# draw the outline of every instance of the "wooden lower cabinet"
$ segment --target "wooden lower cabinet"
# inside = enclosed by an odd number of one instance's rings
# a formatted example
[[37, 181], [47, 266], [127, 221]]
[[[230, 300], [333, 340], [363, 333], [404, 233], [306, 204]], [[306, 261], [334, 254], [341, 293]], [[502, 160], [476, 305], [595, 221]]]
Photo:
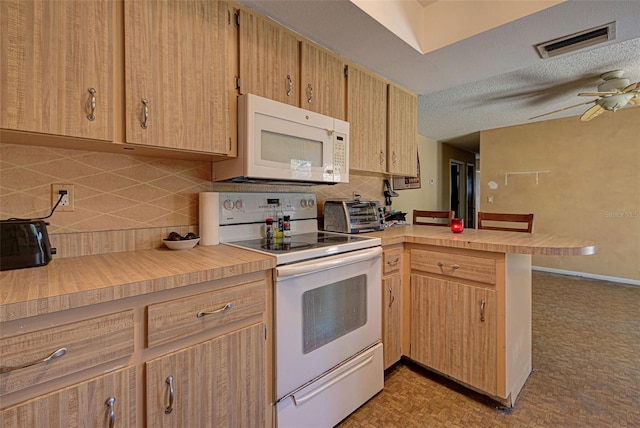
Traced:
[[[272, 427], [272, 389], [271, 270], [265, 270], [137, 296], [35, 317], [13, 320], [0, 324], [0, 427], [30, 428], [103, 427], [113, 428], [204, 427]], [[108, 400], [115, 398], [112, 406]]]
[[411, 358], [418, 362], [492, 395], [496, 395], [496, 346], [497, 326], [496, 295], [495, 291], [467, 285], [451, 281], [432, 278], [424, 275], [412, 274], [411, 279], [411, 299], [413, 303], [411, 321]]
[[399, 361], [402, 355], [401, 342], [401, 274], [398, 273], [391, 276], [382, 278], [383, 296], [383, 324], [382, 337], [384, 356], [384, 368], [386, 369], [398, 361]]
[[136, 423], [134, 369], [125, 369], [105, 375], [53, 392], [5, 409], [0, 412], [0, 426], [7, 428], [45, 427], [50, 428], [83, 427], [101, 428], [120, 427], [134, 427]]
[[448, 248], [426, 245], [409, 245], [410, 292], [405, 287], [405, 307], [410, 308], [410, 315], [403, 324], [403, 338], [403, 349], [410, 349], [408, 356], [413, 360], [511, 407], [531, 372], [531, 255]]
[[264, 399], [266, 387], [264, 377], [265, 369], [264, 360], [265, 351], [264, 324], [257, 324], [171, 354], [146, 362], [147, 400], [147, 427], [261, 427], [266, 425]]

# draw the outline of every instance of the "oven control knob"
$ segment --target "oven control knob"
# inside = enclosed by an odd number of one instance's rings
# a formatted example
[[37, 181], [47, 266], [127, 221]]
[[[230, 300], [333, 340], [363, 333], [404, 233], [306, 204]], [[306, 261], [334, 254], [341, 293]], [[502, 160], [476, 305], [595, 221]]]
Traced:
[[315, 201], [313, 199], [309, 199], [307, 205], [308, 203], [308, 207], [313, 208], [315, 204]]
[[223, 207], [227, 210], [229, 210], [233, 209], [234, 205], [233, 201], [229, 200], [231, 199], [226, 199], [223, 203]]
[[244, 208], [242, 199], [237, 199], [235, 203], [235, 208], [239, 210], [242, 210]]
[[300, 201], [300, 205], [302, 208], [306, 208], [307, 206], [307, 200], [305, 199], [301, 199]]

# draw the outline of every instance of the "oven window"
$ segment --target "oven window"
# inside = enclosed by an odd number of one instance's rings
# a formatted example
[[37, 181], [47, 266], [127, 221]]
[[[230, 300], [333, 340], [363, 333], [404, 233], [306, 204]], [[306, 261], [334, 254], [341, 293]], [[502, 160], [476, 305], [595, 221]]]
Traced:
[[366, 324], [367, 317], [366, 308], [367, 297], [366, 284], [366, 274], [358, 276], [327, 285], [305, 292], [302, 297], [303, 301], [303, 353], [307, 354]]

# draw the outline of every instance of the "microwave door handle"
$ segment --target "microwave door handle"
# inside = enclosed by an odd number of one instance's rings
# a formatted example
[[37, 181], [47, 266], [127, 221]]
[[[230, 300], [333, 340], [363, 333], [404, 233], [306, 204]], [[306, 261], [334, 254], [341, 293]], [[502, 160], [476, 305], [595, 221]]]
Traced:
[[375, 247], [370, 249], [358, 251], [353, 253], [346, 254], [339, 254], [335, 256], [331, 256], [304, 262], [297, 263], [276, 267], [276, 273], [278, 280], [283, 280], [292, 277], [312, 273], [363, 261], [369, 260], [375, 258], [379, 258], [382, 253], [381, 247]]

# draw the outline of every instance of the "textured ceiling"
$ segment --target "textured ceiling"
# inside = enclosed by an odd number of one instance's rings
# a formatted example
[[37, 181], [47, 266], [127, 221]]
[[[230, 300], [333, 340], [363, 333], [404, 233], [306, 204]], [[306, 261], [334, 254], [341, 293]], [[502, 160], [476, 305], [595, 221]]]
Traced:
[[[476, 151], [478, 146], [478, 131], [526, 123], [530, 117], [583, 102], [589, 98], [577, 97], [577, 92], [595, 92], [600, 74], [615, 69], [625, 70], [625, 77], [634, 82], [640, 81], [640, 0], [571, 0], [423, 55], [419, 53], [348, 0], [240, 0], [245, 4], [348, 59], [365, 67], [419, 94], [418, 130], [421, 135], [440, 141], [452, 141], [461, 147]], [[615, 40], [566, 55], [544, 60], [537, 55], [534, 45], [614, 21], [617, 27]], [[570, 116], [578, 116], [590, 106], [585, 106], [535, 120], [546, 120]], [[456, 26], [456, 16], [452, 14], [450, 26]]]

